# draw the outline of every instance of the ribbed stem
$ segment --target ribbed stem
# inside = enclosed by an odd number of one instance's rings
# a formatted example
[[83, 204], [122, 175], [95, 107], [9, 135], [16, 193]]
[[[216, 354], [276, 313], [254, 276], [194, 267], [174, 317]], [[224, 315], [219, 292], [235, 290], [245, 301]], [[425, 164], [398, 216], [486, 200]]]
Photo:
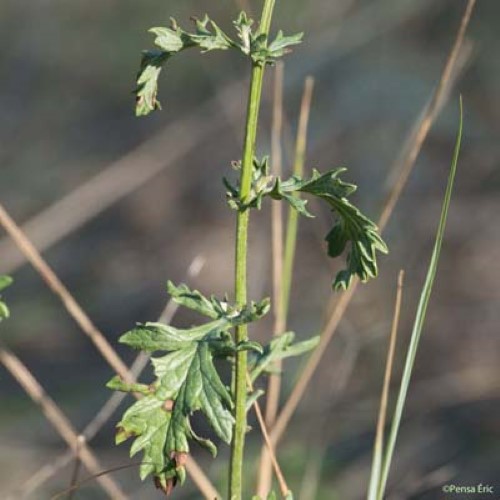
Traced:
[[[233, 385], [235, 393], [235, 424], [231, 452], [229, 487], [229, 499], [234, 500], [242, 500], [242, 473], [246, 426], [246, 393], [247, 355], [245, 351], [237, 352]], [[265, 64], [255, 63], [252, 68], [250, 88], [248, 102], [245, 134], [240, 183], [240, 200], [244, 204], [247, 200], [251, 190], [252, 175], [255, 146]], [[237, 224], [235, 264], [235, 295], [236, 303], [241, 306], [247, 304], [247, 253], [249, 214], [249, 210], [243, 209], [238, 212]], [[275, 0], [265, 0], [261, 20], [260, 32], [267, 35], [269, 32]], [[244, 341], [248, 338], [247, 325], [242, 325], [236, 328], [236, 342]]]

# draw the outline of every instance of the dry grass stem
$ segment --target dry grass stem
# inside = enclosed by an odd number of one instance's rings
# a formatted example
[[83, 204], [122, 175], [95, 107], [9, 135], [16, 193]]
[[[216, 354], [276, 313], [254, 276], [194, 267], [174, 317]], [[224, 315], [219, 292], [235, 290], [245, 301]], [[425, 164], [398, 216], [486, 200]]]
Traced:
[[278, 481], [281, 493], [284, 497], [290, 492], [281, 469], [277, 460], [275, 452], [269, 436], [259, 403], [258, 405], [257, 401], [254, 405], [255, 412], [258, 420], [268, 453]]
[[[282, 496], [285, 497], [290, 491], [287, 484], [276, 456], [274, 448], [269, 435], [259, 402], [255, 401], [253, 405], [260, 428], [272, 467], [274, 469], [279, 485]], [[247, 372], [247, 385], [250, 391], [254, 390], [253, 384], [249, 374]]]
[[376, 433], [376, 442], [382, 449], [383, 439], [383, 433], [386, 421], [387, 410], [389, 394], [390, 382], [393, 368], [395, 351], [400, 316], [404, 276], [404, 271], [400, 270], [398, 277], [397, 286], [397, 291], [389, 345], [385, 368], [383, 387], [381, 395], [380, 408], [377, 422]]
[[74, 454], [75, 454], [75, 460], [69, 487], [70, 491], [68, 494], [68, 500], [72, 500], [74, 498], [74, 494], [76, 490], [76, 486], [78, 482], [78, 478], [80, 471], [81, 465], [80, 452], [82, 445], [86, 442], [83, 436], [79, 434], [77, 441]]
[[[272, 201], [272, 246], [273, 280], [274, 323], [273, 330], [275, 335], [284, 332], [286, 323], [283, 298], [283, 204], [278, 201]], [[273, 174], [279, 176], [282, 172], [282, 158], [281, 139], [283, 119], [283, 62], [276, 66], [272, 139], [272, 160]], [[279, 400], [280, 380], [280, 375], [271, 375], [269, 382], [266, 401], [265, 421], [268, 426], [273, 424], [277, 412]]]
[[69, 314], [75, 321], [81, 329], [92, 341], [104, 358], [117, 374], [128, 382], [132, 380], [127, 367], [119, 357], [104, 336], [93, 323], [58, 277], [31, 242], [13, 220], [2, 205], [0, 203], [0, 223], [11, 237], [27, 259], [37, 271], [48, 286], [61, 301]]
[[397, 290], [393, 317], [384, 376], [383, 386], [381, 394], [379, 411], [377, 420], [376, 433], [373, 456], [372, 474], [370, 480], [370, 493], [371, 497], [375, 498], [380, 479], [384, 442], [384, 430], [386, 421], [390, 384], [393, 368], [401, 307], [403, 289], [404, 271], [402, 270], [398, 273]]
[[[293, 168], [293, 174], [302, 177], [304, 172], [304, 168], [307, 146], [307, 133], [309, 121], [314, 84], [314, 77], [308, 76], [305, 82], [301, 103], [298, 128], [295, 146], [295, 152]], [[283, 276], [284, 280], [282, 287], [283, 292], [284, 316], [286, 318], [288, 314], [288, 310], [293, 273], [296, 245], [298, 222], [298, 213], [291, 208], [288, 213], [288, 218], [286, 236]]]
[[384, 229], [406, 184], [413, 167], [432, 126], [436, 119], [451, 89], [457, 69], [460, 65], [459, 62], [462, 46], [464, 45], [465, 35], [474, 7], [476, 0], [468, 0], [455, 40], [436, 88], [426, 108], [423, 113], [417, 128], [414, 134], [411, 138], [411, 142], [398, 163], [395, 170], [399, 171], [399, 176], [385, 202], [379, 221], [379, 226], [382, 231]]
[[114, 472], [118, 472], [132, 467], [136, 467], [141, 464], [136, 463], [128, 464], [116, 466], [111, 468], [105, 469], [97, 473], [87, 477], [70, 487], [50, 497], [50, 500], [57, 500], [67, 495], [71, 495], [75, 491], [79, 489], [85, 484], [107, 475]]

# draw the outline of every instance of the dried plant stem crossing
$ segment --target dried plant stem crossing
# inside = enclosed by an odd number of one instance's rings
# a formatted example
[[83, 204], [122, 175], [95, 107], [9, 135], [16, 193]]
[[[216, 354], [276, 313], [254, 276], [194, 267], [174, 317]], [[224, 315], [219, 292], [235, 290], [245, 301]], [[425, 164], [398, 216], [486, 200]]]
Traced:
[[[78, 435], [67, 418], [52, 399], [47, 395], [42, 387], [24, 364], [11, 352], [0, 344], [0, 360], [5, 367], [19, 383], [34, 402], [38, 404], [49, 422], [50, 422], [74, 453], [78, 455], [83, 463], [90, 473], [97, 474], [102, 470], [102, 466], [84, 441], [79, 440]], [[96, 479], [111, 498], [119, 500], [128, 498], [117, 483], [113, 479], [108, 476], [101, 476]]]
[[4, 207], [0, 203], [0, 223], [11, 237], [27, 259], [38, 272], [47, 285], [59, 298], [67, 311], [84, 333], [88, 336], [111, 367], [117, 373], [125, 380], [131, 380], [127, 367], [119, 357], [106, 339], [93, 323], [52, 269], [31, 242], [24, 234], [20, 228], [10, 216]]
[[[274, 469], [279, 485], [282, 496], [285, 497], [290, 493], [290, 490], [285, 479], [281, 468], [276, 457], [275, 451], [270, 439], [266, 424], [259, 402], [255, 401], [253, 405], [259, 425], [261, 429], [267, 452], [268, 452], [272, 466]], [[249, 374], [247, 372], [247, 384], [250, 391], [253, 392], [254, 388]]]

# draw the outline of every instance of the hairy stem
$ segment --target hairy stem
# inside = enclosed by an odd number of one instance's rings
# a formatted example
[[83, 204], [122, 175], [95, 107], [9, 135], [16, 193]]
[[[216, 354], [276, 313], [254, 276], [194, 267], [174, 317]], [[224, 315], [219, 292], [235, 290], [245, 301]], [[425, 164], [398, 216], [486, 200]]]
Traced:
[[[235, 424], [231, 449], [230, 477], [229, 482], [229, 499], [234, 500], [240, 500], [242, 496], [242, 471], [246, 426], [246, 390], [247, 356], [246, 352], [238, 352], [236, 358], [235, 379], [233, 384], [235, 393]], [[252, 68], [250, 88], [248, 102], [240, 184], [240, 198], [244, 205], [250, 193], [255, 146], [265, 64], [255, 63]], [[247, 301], [247, 248], [249, 212], [246, 208], [238, 212], [237, 223], [235, 267], [235, 298], [238, 305], [244, 305]], [[260, 32], [267, 35], [269, 31], [275, 0], [265, 0], [262, 15]], [[236, 328], [236, 341], [241, 342], [247, 339], [247, 325], [242, 325]]]

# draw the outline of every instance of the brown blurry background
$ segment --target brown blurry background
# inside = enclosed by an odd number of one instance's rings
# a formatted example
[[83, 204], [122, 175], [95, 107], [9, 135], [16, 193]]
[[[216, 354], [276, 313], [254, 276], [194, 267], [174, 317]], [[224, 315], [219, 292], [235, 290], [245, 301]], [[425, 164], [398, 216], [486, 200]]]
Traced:
[[[163, 111], [143, 120], [134, 118], [132, 90], [141, 50], [153, 44], [147, 28], [167, 24], [170, 14], [186, 27], [190, 16], [208, 13], [228, 32], [239, 8], [234, 1], [118, 1], [2, 0], [0, 7], [0, 199], [18, 223], [28, 222], [27, 232], [80, 303], [127, 362], [135, 354], [117, 345], [118, 336], [137, 322], [156, 319], [166, 300], [166, 279], [180, 282], [193, 258], [201, 254], [207, 263], [191, 284], [205, 293], [232, 292], [234, 213], [227, 209], [221, 177], [231, 174], [230, 161], [240, 158], [248, 67], [235, 53], [184, 54], [171, 60], [159, 86]], [[442, 499], [442, 484], [496, 484], [496, 496], [500, 496], [499, 298], [500, 120], [500, 2], [479, 0], [467, 36], [470, 55], [446, 105], [432, 130], [385, 235], [392, 252], [381, 260], [380, 278], [360, 288], [281, 444], [279, 458], [298, 499], [361, 499], [365, 494], [398, 270], [404, 267], [406, 275], [396, 371], [399, 375], [432, 245], [458, 124], [458, 94], [464, 94], [465, 136], [445, 243], [397, 448], [390, 488], [393, 498]], [[393, 179], [390, 169], [438, 80], [466, 2], [455, 0], [317, 0], [310, 2], [278, 1], [273, 27], [306, 32], [305, 43], [285, 59], [285, 161], [290, 166], [301, 91], [307, 74], [316, 79], [309, 134], [308, 168], [349, 167], [344, 177], [360, 186], [354, 201], [375, 219]], [[24, 361], [80, 430], [110, 395], [104, 385], [113, 373], [2, 231], [0, 242], [0, 273], [11, 273], [16, 283], [5, 293], [13, 317], [1, 326], [1, 337]], [[0, 369], [0, 499], [14, 492], [41, 466], [65, 451], [64, 443], [4, 368]], [[322, 243], [330, 213], [312, 204], [318, 218], [301, 222], [289, 325], [301, 339], [318, 332], [331, 294], [330, 283], [339, 263], [326, 260]], [[250, 287], [253, 299], [271, 294], [270, 211], [267, 203], [251, 220]], [[113, 429], [118, 413], [91, 445], [106, 467], [128, 463], [127, 446], [113, 447]], [[143, 486], [133, 468], [114, 474], [134, 500], [159, 497], [148, 480]], [[267, 75], [260, 134], [260, 153], [269, 152], [273, 69]], [[218, 486], [223, 488], [228, 448], [222, 445], [215, 462], [197, 448], [193, 451]], [[47, 499], [69, 484], [72, 468], [66, 468], [30, 498]], [[259, 431], [252, 431], [248, 449], [248, 486], [261, 443]], [[293, 360], [285, 365], [284, 394], [288, 394], [302, 362]], [[95, 178], [76, 204], [50, 206]], [[74, 498], [98, 499], [104, 493], [90, 482]], [[189, 479], [176, 498], [200, 498]], [[252, 330], [259, 341], [269, 336], [269, 320]], [[180, 311], [175, 324], [188, 325], [192, 317]], [[248, 1], [256, 17], [262, 2]]]

